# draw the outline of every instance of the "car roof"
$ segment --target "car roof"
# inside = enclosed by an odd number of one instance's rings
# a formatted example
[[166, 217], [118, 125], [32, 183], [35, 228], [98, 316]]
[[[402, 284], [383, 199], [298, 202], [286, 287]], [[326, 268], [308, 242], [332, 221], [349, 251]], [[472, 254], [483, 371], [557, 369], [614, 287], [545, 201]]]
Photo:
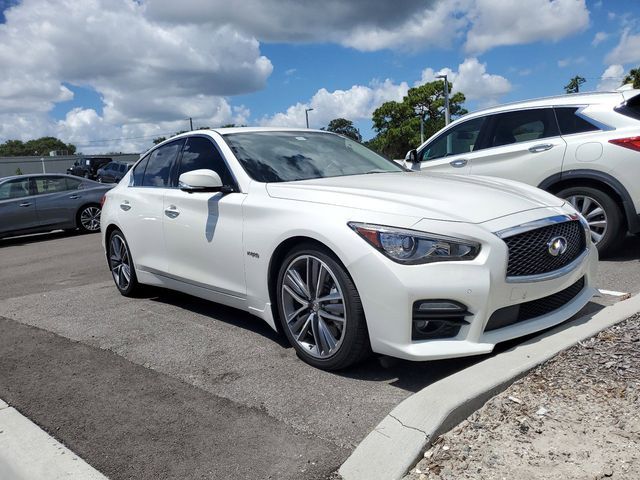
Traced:
[[13, 179], [19, 179], [39, 177], [39, 178], [44, 177], [58, 177], [62, 176], [76, 179], [80, 179], [80, 177], [75, 176], [62, 173], [39, 173], [35, 174], [30, 174], [16, 175], [4, 177], [0, 178], [2, 182]]
[[640, 90], [626, 91], [624, 96], [622, 91], [594, 92], [589, 92], [543, 97], [527, 100], [508, 103], [494, 106], [472, 112], [464, 116], [467, 118], [478, 115], [483, 115], [521, 108], [525, 108], [551, 106], [566, 106], [594, 104], [605, 104], [609, 103], [614, 104], [621, 103], [630, 92], [634, 92], [640, 95]]

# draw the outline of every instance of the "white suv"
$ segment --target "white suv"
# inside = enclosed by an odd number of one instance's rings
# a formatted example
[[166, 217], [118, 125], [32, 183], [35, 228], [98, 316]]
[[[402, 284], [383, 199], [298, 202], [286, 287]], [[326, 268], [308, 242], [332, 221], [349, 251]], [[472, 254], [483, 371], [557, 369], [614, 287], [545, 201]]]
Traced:
[[521, 181], [548, 191], [570, 202], [589, 222], [592, 238], [601, 253], [611, 252], [627, 232], [640, 234], [640, 89], [612, 92], [565, 95], [503, 105], [465, 115], [434, 135], [416, 150], [408, 152], [405, 162], [411, 169], [429, 169], [461, 174], [496, 176]]

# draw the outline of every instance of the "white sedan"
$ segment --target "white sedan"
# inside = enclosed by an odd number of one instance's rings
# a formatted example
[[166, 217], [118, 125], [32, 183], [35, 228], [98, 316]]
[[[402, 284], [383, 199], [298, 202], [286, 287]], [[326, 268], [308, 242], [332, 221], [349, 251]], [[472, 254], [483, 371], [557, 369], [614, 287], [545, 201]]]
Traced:
[[595, 293], [597, 255], [583, 218], [567, 202], [533, 187], [502, 179], [411, 172], [344, 137], [322, 131], [248, 128], [193, 131], [170, 139], [148, 151], [116, 187], [106, 194], [101, 218], [103, 243], [117, 289], [125, 296], [133, 295], [144, 284], [169, 288], [245, 310], [285, 334], [303, 361], [322, 369], [346, 368], [372, 352], [413, 360], [428, 360], [488, 353], [496, 343], [554, 326], [578, 312]]

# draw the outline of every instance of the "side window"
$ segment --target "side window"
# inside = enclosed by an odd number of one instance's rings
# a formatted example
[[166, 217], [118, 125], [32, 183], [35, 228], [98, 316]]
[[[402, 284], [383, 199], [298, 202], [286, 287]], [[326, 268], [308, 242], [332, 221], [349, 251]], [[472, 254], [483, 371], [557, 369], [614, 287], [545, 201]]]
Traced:
[[77, 190], [82, 189], [82, 180], [70, 178], [65, 177], [66, 189], [67, 190]]
[[127, 171], [127, 165], [125, 164], [120, 164], [119, 167], [119, 171], [122, 173], [126, 173]]
[[139, 162], [135, 167], [132, 173], [130, 186], [141, 186], [143, 181], [144, 175], [149, 159], [150, 155], [147, 155], [144, 159]]
[[489, 140], [489, 146], [493, 147], [528, 141], [557, 136], [559, 135], [557, 124], [551, 108], [541, 108], [537, 109], [525, 110], [502, 113], [492, 116], [493, 124]]
[[485, 121], [484, 116], [466, 121], [452, 128], [437, 138], [421, 152], [421, 161], [427, 161], [448, 156], [467, 153], [481, 149], [477, 143], [480, 132]]
[[3, 183], [0, 187], [0, 200], [4, 200], [15, 199], [28, 196], [30, 195], [29, 184], [29, 178], [23, 179], [14, 180]]
[[149, 158], [142, 183], [143, 186], [157, 187], [164, 188], [169, 186], [171, 173], [171, 169], [185, 141], [181, 139], [158, 148], [152, 152]]
[[561, 134], [566, 135], [600, 130], [598, 127], [590, 123], [585, 119], [577, 115], [578, 108], [574, 107], [558, 107], [554, 109], [556, 114], [557, 119]]
[[35, 180], [36, 190], [37, 194], [47, 194], [63, 192], [67, 190], [67, 185], [65, 177], [37, 177]]
[[224, 185], [234, 185], [235, 182], [223, 158], [213, 142], [203, 137], [189, 137], [183, 152], [178, 171], [178, 178], [182, 173], [194, 170], [203, 169], [209, 169], [218, 173]]

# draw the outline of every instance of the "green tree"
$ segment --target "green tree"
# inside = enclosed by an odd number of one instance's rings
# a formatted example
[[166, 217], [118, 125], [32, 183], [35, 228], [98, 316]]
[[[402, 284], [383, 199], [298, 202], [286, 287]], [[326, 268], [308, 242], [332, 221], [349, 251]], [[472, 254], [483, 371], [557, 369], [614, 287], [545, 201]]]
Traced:
[[[426, 139], [445, 126], [444, 107], [444, 83], [440, 81], [433, 81], [417, 87], [411, 88], [401, 102], [390, 101], [383, 104], [373, 112], [373, 128], [378, 134], [366, 144], [370, 147], [392, 158], [403, 158], [407, 151], [418, 146], [420, 142], [420, 116], [424, 122], [424, 134]], [[466, 114], [467, 110], [462, 107], [465, 97], [463, 93], [457, 92], [449, 98], [451, 118]], [[453, 87], [450, 82], [449, 89]]]
[[625, 76], [622, 82], [622, 85], [631, 84], [633, 85], [633, 88], [638, 89], [640, 88], [640, 66], [639, 68], [631, 69], [629, 73]]
[[19, 167], [18, 167], [15, 172], [15, 175], [23, 175], [23, 173]]
[[328, 131], [336, 133], [350, 138], [361, 143], [362, 137], [358, 129], [354, 126], [352, 121], [342, 118], [337, 118], [330, 121], [326, 129]]
[[40, 138], [23, 142], [19, 140], [8, 140], [4, 143], [0, 145], [0, 156], [34, 156], [39, 155], [41, 156], [48, 155], [50, 151], [55, 151], [60, 154], [73, 155], [76, 151], [76, 147], [72, 144], [66, 144], [62, 141], [54, 137], [42, 137]]
[[162, 136], [158, 137], [153, 139], [153, 143], [156, 145], [166, 140], [166, 137]]
[[579, 93], [580, 87], [580, 86], [586, 82], [586, 79], [578, 75], [574, 76], [576, 77], [571, 78], [568, 84], [564, 86], [565, 92], [568, 94], [575, 93]]

